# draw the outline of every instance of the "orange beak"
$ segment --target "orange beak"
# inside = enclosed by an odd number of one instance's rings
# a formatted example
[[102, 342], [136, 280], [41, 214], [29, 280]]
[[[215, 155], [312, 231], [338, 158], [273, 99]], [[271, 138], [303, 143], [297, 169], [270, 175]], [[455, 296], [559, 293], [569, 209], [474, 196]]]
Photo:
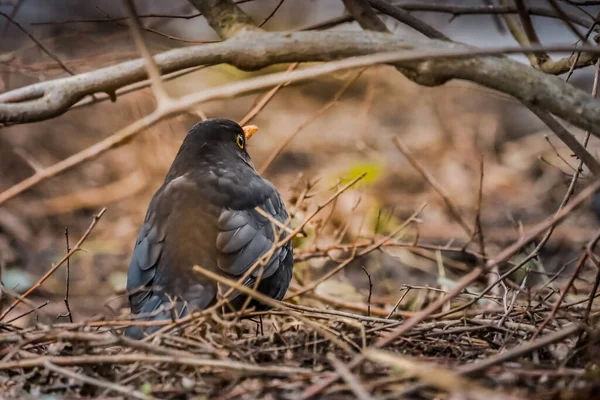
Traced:
[[248, 140], [258, 131], [258, 127], [254, 125], [247, 125], [242, 128], [244, 132], [246, 140]]

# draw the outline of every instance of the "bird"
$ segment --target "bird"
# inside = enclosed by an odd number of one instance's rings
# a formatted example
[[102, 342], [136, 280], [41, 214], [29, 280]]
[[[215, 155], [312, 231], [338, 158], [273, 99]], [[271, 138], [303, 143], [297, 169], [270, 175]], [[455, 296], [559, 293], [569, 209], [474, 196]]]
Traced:
[[598, 221], [600, 221], [600, 190], [597, 190], [592, 194], [591, 199], [590, 206], [591, 210]]
[[[273, 184], [259, 175], [252, 162], [246, 147], [247, 141], [258, 129], [252, 125], [243, 128], [234, 121], [226, 119], [209, 119], [198, 123], [189, 130], [161, 186], [150, 201], [144, 221], [139, 231], [128, 270], [127, 291], [131, 311], [137, 320], [148, 321], [180, 318], [195, 310], [202, 310], [216, 303], [218, 295], [218, 283], [192, 272], [195, 265], [237, 281], [261, 258], [269, 258], [246, 278], [243, 284], [278, 301], [282, 299], [291, 283], [293, 264], [293, 248], [291, 240], [272, 251], [275, 244], [287, 238], [290, 233], [288, 212], [280, 194]], [[161, 326], [128, 326], [124, 335], [138, 340], [162, 327]], [[239, 308], [247, 298], [235, 291], [228, 299], [232, 307]], [[249, 304], [261, 309], [268, 308], [253, 301]]]

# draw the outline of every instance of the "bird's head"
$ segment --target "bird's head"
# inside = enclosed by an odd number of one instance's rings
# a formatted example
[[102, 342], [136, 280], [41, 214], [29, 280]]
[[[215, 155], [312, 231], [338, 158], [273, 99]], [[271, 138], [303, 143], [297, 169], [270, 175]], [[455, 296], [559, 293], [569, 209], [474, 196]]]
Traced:
[[247, 142], [258, 129], [255, 125], [249, 125], [242, 127], [234, 121], [226, 119], [208, 119], [193, 126], [185, 138], [173, 163], [169, 175], [180, 175], [190, 168], [210, 164], [227, 164], [243, 162], [250, 167], [255, 168], [246, 149]]

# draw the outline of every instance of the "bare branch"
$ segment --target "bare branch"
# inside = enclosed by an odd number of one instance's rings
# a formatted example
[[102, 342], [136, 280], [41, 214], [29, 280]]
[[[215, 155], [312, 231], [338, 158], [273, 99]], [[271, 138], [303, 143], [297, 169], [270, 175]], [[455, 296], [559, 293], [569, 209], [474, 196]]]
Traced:
[[550, 218], [538, 224], [533, 230], [518, 241], [506, 248], [494, 257], [488, 260], [484, 268], [478, 267], [463, 277], [457, 282], [455, 287], [446, 295], [438, 299], [427, 307], [405, 322], [393, 331], [379, 339], [375, 346], [382, 347], [390, 343], [397, 338], [405, 334], [420, 322], [426, 319], [434, 312], [456, 296], [465, 288], [485, 272], [502, 262], [506, 261], [540, 234], [547, 229], [560, 223], [575, 209], [588, 199], [587, 198], [600, 188], [600, 179], [597, 179], [583, 190], [564, 207]]
[[145, 400], [152, 398], [136, 390], [131, 390], [124, 386], [118, 384], [95, 378], [79, 373], [73, 371], [69, 369], [56, 366], [49, 360], [45, 360], [43, 364], [44, 367], [49, 370], [73, 379], [92, 385], [104, 388], [114, 392], [124, 394], [128, 397]]
[[0, 205], [45, 180], [51, 178], [71, 169], [78, 165], [96, 158], [109, 150], [120, 146], [128, 142], [145, 129], [168, 117], [185, 111], [191, 107], [210, 100], [226, 98], [284, 83], [310, 79], [322, 75], [346, 69], [364, 67], [381, 62], [387, 62], [408, 57], [412, 59], [414, 57], [401, 52], [388, 54], [377, 54], [339, 61], [297, 71], [288, 71], [254, 78], [191, 94], [178, 99], [125, 127], [112, 135], [90, 147], [36, 173], [30, 177], [9, 188], [0, 194]]
[[129, 22], [132, 35], [138, 49], [145, 61], [145, 65], [151, 84], [152, 90], [156, 98], [159, 108], [166, 102], [170, 101], [170, 98], [161, 79], [161, 74], [152, 55], [148, 49], [142, 35], [142, 27], [138, 18], [133, 0], [125, 0], [124, 3], [126, 10], [129, 16]]
[[95, 216], [92, 222], [86, 231], [75, 245], [60, 261], [51, 267], [45, 275], [41, 278], [22, 295], [15, 300], [0, 316], [0, 321], [22, 301], [30, 294], [42, 285], [42, 283], [46, 280], [66, 261], [77, 251], [78, 251], [83, 243], [92, 231], [101, 217], [102, 217], [106, 209], [104, 208]]
[[[484, 273], [500, 263], [506, 261], [543, 231], [560, 223], [577, 207], [584, 203], [594, 192], [600, 188], [600, 180], [597, 180], [583, 190], [564, 207], [548, 219], [537, 225], [530, 233], [502, 251], [495, 257], [489, 260], [484, 268], [478, 267], [473, 270], [456, 282], [456, 286], [444, 296], [433, 302], [427, 307], [399, 325], [396, 329], [382, 336], [372, 347], [377, 348], [382, 348], [405, 334], [430, 316], [438, 309], [458, 295], [465, 288]], [[576, 332], [579, 328], [574, 324], [553, 335], [549, 335], [527, 345], [516, 348], [511, 356], [519, 356], [515, 353], [527, 352], [540, 346], [552, 343]], [[339, 377], [335, 376], [324, 379], [320, 382], [306, 389], [300, 398], [306, 399], [311, 397], [336, 381]], [[349, 368], [354, 368], [365, 360], [364, 355], [359, 355], [348, 364]], [[511, 351], [488, 359], [492, 366], [504, 360], [503, 355], [508, 355]], [[486, 369], [485, 362], [471, 365], [477, 365], [476, 371]], [[469, 368], [465, 368], [460, 372], [468, 374], [472, 372]]]
[[231, 0], [189, 0], [191, 4], [203, 14], [209, 24], [221, 38], [226, 39], [231, 38], [242, 31], [260, 31], [252, 19], [245, 13]]
[[345, 364], [336, 357], [334, 353], [328, 353], [327, 358], [337, 372], [349, 386], [355, 395], [357, 399], [362, 400], [373, 400], [373, 398], [365, 389], [358, 379], [354, 375], [346, 366]]
[[585, 53], [586, 54], [576, 53], [568, 57], [565, 57], [555, 61], [550, 59], [547, 60], [544, 64], [540, 65], [540, 69], [547, 74], [557, 75], [572, 71], [573, 69], [577, 69], [593, 65], [597, 61], [598, 57], [594, 55]]
[[548, 0], [548, 1], [552, 7], [561, 18], [573, 34], [580, 39], [583, 43], [587, 42], [587, 38], [579, 32], [579, 30], [573, 24], [565, 12], [558, 4], [555, 0]]
[[[271, 64], [301, 61], [324, 61], [385, 51], [414, 51], [420, 54], [395, 64], [401, 65], [408, 77], [418, 83], [430, 86], [442, 84], [451, 79], [464, 79], [511, 95], [522, 101], [532, 103], [564, 120], [600, 136], [600, 116], [597, 112], [600, 103], [587, 94], [555, 77], [544, 75], [516, 61], [501, 57], [476, 57], [483, 55], [528, 52], [522, 49], [513, 47], [479, 50], [463, 45], [431, 40], [407, 42], [388, 34], [373, 32], [337, 32], [251, 33], [223, 42], [172, 50], [156, 55], [155, 59], [161, 71], [166, 73], [203, 64], [229, 63], [242, 69], [257, 69]], [[9, 123], [19, 123], [43, 120], [62, 114], [72, 105], [86, 95], [97, 92], [113, 93], [116, 89], [146, 79], [143, 60], [135, 60], [72, 77], [58, 79], [29, 86], [0, 95], [0, 122]], [[572, 46], [547, 46], [544, 51], [573, 51]], [[576, 50], [598, 54], [598, 48], [586, 46]], [[261, 41], [262, 46], [254, 46], [257, 40]]]
[[[503, 14], [502, 17], [509, 31], [513, 37], [520, 45], [525, 47], [532, 45], [528, 37], [527, 33], [519, 24], [515, 16], [507, 14]], [[540, 58], [537, 54], [529, 53], [527, 57], [531, 65], [535, 68], [540, 68], [542, 64], [542, 59], [548, 60], [549, 56], [545, 53], [541, 53]], [[519, 16], [524, 13], [527, 14], [526, 10], [524, 11], [518, 6]], [[503, 3], [507, 3], [504, 0]]]
[[104, 364], [128, 364], [137, 362], [160, 363], [165, 363], [177, 365], [186, 365], [196, 367], [216, 368], [243, 373], [261, 374], [277, 376], [296, 375], [310, 373], [308, 369], [289, 367], [279, 365], [273, 366], [262, 366], [228, 360], [222, 360], [204, 359], [196, 356], [187, 358], [179, 356], [138, 354], [120, 354], [116, 357], [110, 354], [103, 355], [65, 356], [43, 356], [0, 363], [0, 371], [24, 368], [42, 367], [47, 362], [61, 366], [93, 365]]
[[277, 12], [283, 4], [285, 0], [280, 0], [279, 2], [269, 15], [258, 25], [258, 28], [262, 28]]
[[397, 135], [392, 140], [400, 152], [406, 157], [409, 162], [423, 177], [432, 187], [437, 194], [441, 197], [454, 220], [460, 225], [468, 237], [472, 237], [474, 233], [462, 216], [458, 208], [451, 199], [447, 192], [439, 182], [424, 168], [400, 139]]
[[551, 115], [534, 106], [528, 105], [526, 104], [530, 111], [531, 111], [550, 128], [562, 142], [566, 144], [569, 148], [588, 168], [595, 176], [600, 175], [600, 163], [595, 158], [564, 126]]
[[[394, 5], [408, 11], [436, 12], [453, 14], [454, 16], [467, 15], [483, 15], [514, 14], [519, 12], [515, 6], [505, 5], [500, 6], [478, 5], [434, 4], [424, 2], [420, 2], [406, 3], [405, 2]], [[560, 19], [566, 18], [571, 22], [589, 29], [594, 22], [590, 20], [577, 15], [568, 13], [560, 14], [550, 8], [528, 5], [528, 14], [551, 18]]]
[[387, 3], [385, 0], [369, 0], [369, 3], [377, 10], [394, 18], [400, 22], [407, 25], [428, 37], [432, 39], [449, 40], [447, 36], [433, 27], [416, 18], [404, 9], [400, 7], [396, 7]]
[[[392, 4], [392, 6], [408, 11], [432, 12], [453, 14], [454, 16], [467, 15], [495, 15], [509, 13], [514, 14], [518, 12], [515, 6], [473, 5], [463, 5], [420, 2], [404, 2], [397, 4]], [[72, 23], [112, 23], [125, 20], [128, 17], [118, 17], [112, 18], [108, 17], [103, 19], [77, 19], [54, 21], [44, 21], [31, 23], [34, 25], [58, 25]], [[562, 19], [563, 17], [550, 8], [535, 6], [528, 6], [528, 14], [533, 15], [551, 18]], [[182, 15], [160, 14], [149, 14], [139, 15], [140, 19], [152, 18], [171, 19], [183, 19], [187, 20], [199, 17], [202, 13], [197, 13], [190, 15]], [[593, 20], [584, 18], [577, 15], [565, 12], [566, 17], [573, 23], [588, 28], [592, 26]], [[337, 18], [341, 23], [351, 21], [352, 16], [345, 16]], [[240, 4], [253, 0], [238, 0], [235, 4]]]
[[26, 35], [47, 55], [59, 64], [61, 68], [71, 75], [75, 75], [75, 73], [70, 69], [55, 55], [42, 43], [34, 36], [25, 29], [22, 25], [18, 23], [10, 16], [4, 12], [0, 12], [0, 15], [7, 19], [9, 22], [15, 26], [22, 32]]
[[[246, 114], [239, 122], [240, 126], [244, 126], [250, 121], [271, 101], [274, 96], [286, 83], [281, 83], [276, 86], [262, 96], [256, 103]], [[299, 63], [293, 63], [288, 67], [287, 71], [292, 71], [298, 67]]]
[[342, 0], [345, 7], [364, 30], [367, 30], [381, 32], [388, 32], [386, 25], [382, 22], [366, 0]]
[[[591, 65], [595, 62], [597, 58], [589, 54], [582, 54], [578, 52], [568, 57], [563, 58], [556, 61], [552, 60], [546, 52], [535, 53], [526, 54], [531, 65], [535, 68], [544, 72], [557, 75], [568, 71], [571, 73], [574, 68], [579, 68]], [[515, 1], [521, 22], [522, 28], [512, 15], [504, 14], [502, 16], [510, 32], [516, 41], [521, 45], [525, 47], [532, 45], [539, 45], [540, 41], [534, 28], [527, 8], [522, 0]], [[593, 25], [587, 31], [586, 38], [592, 33]]]
[[[530, 45], [535, 45], [541, 43], [533, 24], [532, 20], [529, 14], [527, 6], [524, 0], [515, 0], [515, 5], [517, 8], [519, 17], [521, 21], [522, 26], [527, 38]], [[536, 57], [539, 64], [543, 64], [549, 60], [549, 56], [543, 53], [539, 53]]]

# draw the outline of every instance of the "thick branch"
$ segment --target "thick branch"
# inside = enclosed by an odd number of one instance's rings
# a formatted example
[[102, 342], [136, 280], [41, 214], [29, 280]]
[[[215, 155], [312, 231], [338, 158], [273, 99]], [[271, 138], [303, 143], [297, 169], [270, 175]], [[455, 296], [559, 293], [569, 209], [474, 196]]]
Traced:
[[[408, 78], [420, 84], [431, 86], [442, 84], [451, 79], [463, 79], [511, 95], [524, 102], [533, 104], [576, 126], [590, 131], [600, 138], [600, 101], [556, 77], [546, 75], [516, 61], [503, 57], [476, 57], [489, 51], [480, 51], [464, 45], [429, 39], [404, 41], [392, 35], [374, 32], [330, 32], [251, 33], [222, 42], [171, 50], [155, 56], [156, 63], [163, 74], [199, 65], [228, 63], [243, 69], [257, 69], [271, 64], [312, 61], [325, 61], [359, 55], [402, 50], [414, 52], [425, 56], [437, 54], [438, 57], [425, 57], [415, 61], [403, 61], [399, 63]], [[44, 120], [61, 114], [86, 95], [97, 92], [113, 93], [117, 89], [145, 79], [144, 61], [140, 59], [119, 64], [76, 76], [45, 82], [0, 94], [0, 102], [19, 101], [23, 102], [0, 104], [0, 123], [20, 123]], [[25, 102], [33, 95], [44, 93], [42, 98]], [[462, 58], [451, 58], [451, 52], [463, 53]], [[508, 52], [509, 49], [496, 49], [495, 53]], [[598, 51], [588, 47], [579, 49], [591, 52]], [[473, 52], [473, 57], [465, 57], [464, 52]], [[440, 53], [448, 54], [447, 59], [439, 57]]]
[[203, 14], [209, 24], [217, 33], [222, 39], [227, 39], [232, 37], [241, 31], [246, 30], [258, 30], [253, 20], [245, 13], [231, 0], [189, 0], [191, 4]]

